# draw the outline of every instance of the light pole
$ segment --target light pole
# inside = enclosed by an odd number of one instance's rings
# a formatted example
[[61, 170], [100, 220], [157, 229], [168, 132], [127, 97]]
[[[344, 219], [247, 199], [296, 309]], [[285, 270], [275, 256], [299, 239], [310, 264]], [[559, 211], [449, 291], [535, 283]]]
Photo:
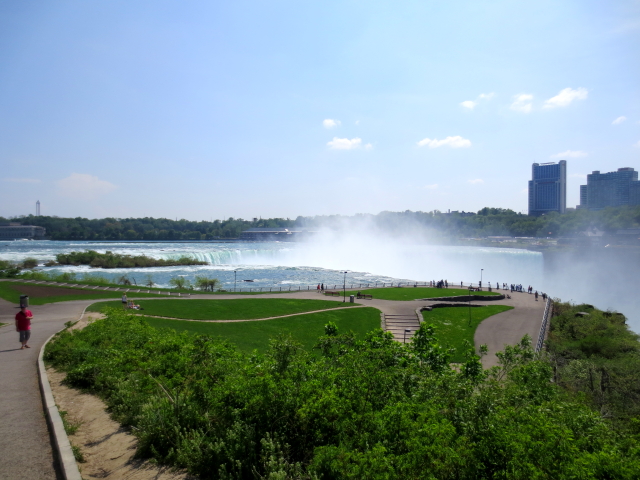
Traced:
[[346, 301], [346, 277], [347, 271], [341, 272], [344, 273], [343, 288], [343, 303], [347, 302]]
[[237, 288], [236, 289], [237, 285], [237, 270], [234, 270], [234, 293], [236, 292]]
[[468, 305], [469, 315], [469, 319], [468, 326], [471, 327], [471, 293], [472, 289], [473, 288], [469, 287]]
[[406, 343], [406, 337], [407, 333], [411, 333], [411, 330], [409, 329], [405, 329], [404, 332], [403, 343]]
[[483, 269], [481, 269], [481, 276], [480, 287], [482, 287], [482, 283]]

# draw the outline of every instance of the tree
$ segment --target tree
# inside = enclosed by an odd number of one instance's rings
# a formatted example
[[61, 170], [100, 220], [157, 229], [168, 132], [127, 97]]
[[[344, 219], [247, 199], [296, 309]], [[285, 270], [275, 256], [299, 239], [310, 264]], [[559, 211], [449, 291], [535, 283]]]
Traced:
[[191, 282], [189, 280], [182, 276], [177, 276], [170, 279], [169, 284], [179, 290], [187, 289], [191, 286]]
[[213, 292], [217, 288], [219, 287], [220, 283], [219, 279], [213, 278], [209, 278], [205, 276], [196, 276], [195, 278], [196, 288], [202, 291], [209, 291]]

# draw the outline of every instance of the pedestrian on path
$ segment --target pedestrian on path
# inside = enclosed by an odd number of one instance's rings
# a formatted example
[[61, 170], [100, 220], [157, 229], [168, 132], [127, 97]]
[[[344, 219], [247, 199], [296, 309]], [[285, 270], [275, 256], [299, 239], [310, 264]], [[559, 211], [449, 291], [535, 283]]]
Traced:
[[128, 306], [128, 301], [126, 293], [123, 293], [121, 301], [123, 306], [123, 309], [126, 310]]
[[15, 317], [15, 323], [16, 329], [19, 333], [19, 340], [22, 344], [21, 349], [30, 348], [28, 344], [30, 337], [31, 324], [31, 320], [33, 316], [31, 311], [27, 309], [26, 305], [20, 305], [20, 312], [17, 313]]

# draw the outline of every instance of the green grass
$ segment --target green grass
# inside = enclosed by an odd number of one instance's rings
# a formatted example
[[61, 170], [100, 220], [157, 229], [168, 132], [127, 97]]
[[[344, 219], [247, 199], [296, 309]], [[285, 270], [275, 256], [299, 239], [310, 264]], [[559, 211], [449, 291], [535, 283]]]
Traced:
[[[256, 319], [300, 313], [356, 305], [352, 304], [326, 300], [309, 300], [278, 298], [245, 298], [241, 299], [211, 300], [178, 300], [174, 299], [145, 301], [144, 300], [137, 302], [144, 310], [140, 312], [133, 310], [132, 313], [139, 313], [147, 315], [200, 320], [227, 320]], [[89, 307], [88, 311], [101, 312], [108, 308], [121, 308], [120, 302], [100, 302]]]
[[[54, 288], [63, 288], [70, 293], [63, 295], [41, 297], [29, 296], [29, 305], [40, 305], [75, 300], [89, 300], [98, 299], [121, 298], [123, 292], [96, 291], [89, 294], [78, 294], [77, 291], [88, 291], [75, 288], [70, 288], [58, 286], [50, 286]], [[35, 285], [31, 283], [7, 282], [0, 282], [0, 298], [16, 304], [19, 304], [19, 298], [22, 293], [20, 286], [30, 286], [47, 287], [47, 285]], [[162, 295], [152, 294], [127, 292], [128, 297], [148, 297], [152, 298], [163, 297]]]
[[241, 351], [250, 352], [256, 349], [260, 352], [264, 353], [268, 347], [269, 339], [281, 333], [289, 333], [297, 341], [303, 344], [310, 352], [320, 336], [324, 335], [324, 325], [331, 321], [336, 323], [340, 333], [354, 332], [359, 339], [364, 338], [365, 333], [380, 327], [380, 313], [377, 309], [370, 307], [353, 309], [322, 312], [277, 319], [251, 322], [217, 323], [209, 323], [193, 321], [173, 320], [144, 317], [145, 321], [157, 328], [171, 328], [175, 330], [209, 335], [226, 339], [238, 346]]
[[[499, 305], [487, 305], [487, 306], [467, 308], [461, 307], [453, 307], [435, 308], [430, 311], [423, 311], [422, 313], [424, 320], [427, 324], [433, 324], [436, 329], [435, 334], [441, 344], [450, 346], [456, 348], [456, 352], [450, 361], [455, 362], [464, 362], [464, 352], [463, 345], [465, 340], [475, 347], [474, 340], [474, 335], [477, 328], [480, 323], [487, 318], [496, 314], [513, 309], [515, 307]], [[471, 322], [469, 326], [469, 310], [471, 313]]]
[[[401, 301], [409, 301], [418, 299], [440, 297], [445, 297], [465, 295], [469, 293], [467, 289], [444, 288], [418, 287], [403, 287], [399, 288], [388, 288], [366, 289], [361, 289], [360, 292], [373, 295], [374, 299], [392, 300]], [[497, 292], [480, 291], [472, 293], [475, 295], [483, 295], [487, 296], [500, 294]], [[347, 291], [346, 296], [355, 295], [358, 291]]]

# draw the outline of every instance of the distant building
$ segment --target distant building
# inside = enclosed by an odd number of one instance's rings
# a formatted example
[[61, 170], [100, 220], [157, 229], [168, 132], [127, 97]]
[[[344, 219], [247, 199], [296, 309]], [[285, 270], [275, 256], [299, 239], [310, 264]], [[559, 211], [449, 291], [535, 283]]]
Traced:
[[638, 180], [638, 172], [631, 168], [620, 168], [614, 172], [602, 173], [593, 170], [592, 174], [587, 175], [587, 185], [580, 186], [580, 208], [585, 208], [591, 210], [599, 210], [608, 207], [631, 205], [640, 205], [640, 183]]
[[566, 213], [566, 161], [562, 160], [557, 163], [553, 162], [541, 164], [535, 163], [532, 166], [532, 178], [529, 182], [528, 192], [529, 196], [529, 215], [536, 216], [552, 212]]
[[629, 206], [640, 206], [640, 181], [631, 181], [629, 187]]
[[7, 240], [24, 239], [37, 240], [44, 239], [46, 233], [46, 229], [38, 226], [22, 225], [19, 223], [10, 223], [0, 224], [0, 240]]

